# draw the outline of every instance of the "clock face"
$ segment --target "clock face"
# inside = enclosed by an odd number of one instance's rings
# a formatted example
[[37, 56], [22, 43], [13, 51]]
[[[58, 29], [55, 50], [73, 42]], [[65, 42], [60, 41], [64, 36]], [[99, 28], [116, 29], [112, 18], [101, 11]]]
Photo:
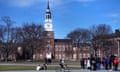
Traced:
[[50, 26], [48, 23], [47, 27], [49, 28]]

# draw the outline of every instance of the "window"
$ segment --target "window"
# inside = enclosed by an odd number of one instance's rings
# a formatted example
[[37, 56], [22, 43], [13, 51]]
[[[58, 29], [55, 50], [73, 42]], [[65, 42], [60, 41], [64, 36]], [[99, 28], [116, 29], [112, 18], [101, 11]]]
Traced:
[[83, 47], [84, 52], [86, 49], [86, 47]]
[[61, 46], [59, 44], [58, 49], [60, 52], [61, 50]]
[[80, 58], [82, 58], [82, 54], [80, 52], [79, 57]]
[[55, 49], [55, 51], [58, 51], [58, 46], [56, 44]]
[[76, 47], [73, 47], [73, 51], [76, 51]]
[[84, 52], [83, 54], [83, 58], [86, 58], [86, 54]]
[[61, 54], [59, 54], [59, 59], [61, 59]]
[[58, 60], [58, 54], [57, 54], [55, 56]]
[[87, 57], [90, 57], [90, 55], [91, 54], [87, 53]]
[[73, 58], [76, 59], [76, 54], [73, 54]]
[[65, 51], [65, 46], [64, 45], [60, 46], [62, 47], [62, 51]]

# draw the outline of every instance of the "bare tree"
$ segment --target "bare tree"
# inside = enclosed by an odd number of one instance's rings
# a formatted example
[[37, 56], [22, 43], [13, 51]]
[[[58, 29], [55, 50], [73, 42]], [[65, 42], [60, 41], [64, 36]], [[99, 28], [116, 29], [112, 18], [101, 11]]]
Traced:
[[17, 36], [17, 40], [18, 39], [22, 42], [22, 46], [25, 47], [24, 51], [25, 49], [26, 53], [28, 53], [29, 56], [27, 57], [31, 57], [31, 60], [33, 58], [33, 54], [35, 50], [39, 50], [39, 52], [42, 48], [42, 44], [41, 46], [42, 42], [41, 44], [42, 40], [41, 42], [42, 38], [43, 33], [42, 35], [43, 32], [43, 28], [40, 24], [30, 23], [32, 24], [25, 23], [27, 24], [23, 24], [25, 25], [21, 28], [17, 28], [16, 32]]
[[[71, 32], [67, 35], [68, 38], [72, 39], [73, 44], [78, 48], [79, 48], [82, 53], [82, 58], [83, 58], [83, 48], [85, 48], [85, 45], [86, 43], [90, 42], [91, 37], [90, 37], [90, 31], [86, 29], [81, 29], [81, 28], [76, 29], [74, 31]], [[77, 53], [77, 58], [78, 58], [79, 54]], [[82, 46], [84, 44], [84, 47]], [[77, 51], [78, 52], [78, 51]]]
[[101, 48], [104, 48], [104, 44], [102, 44], [106, 42], [105, 36], [106, 38], [106, 34], [107, 35], [112, 33], [112, 30], [110, 26], [106, 24], [100, 24], [98, 25], [93, 25], [90, 29], [93, 40], [92, 41], [92, 46], [95, 52], [95, 55], [97, 55], [96, 51]]
[[0, 40], [3, 41], [4, 39], [5, 30], [5, 26], [1, 25], [0, 26]]
[[5, 17], [1, 17], [1, 21], [2, 21], [4, 25], [5, 22], [6, 25], [5, 26], [6, 28], [5, 29], [4, 42], [6, 42], [6, 43], [5, 47], [6, 45], [5, 50], [5, 54], [6, 52], [5, 57], [6, 62], [8, 60], [8, 56], [10, 49], [9, 48], [9, 44], [11, 37], [10, 33], [11, 35], [11, 27], [14, 22], [14, 20], [13, 22], [9, 16], [3, 16]]
[[3, 40], [4, 40], [5, 28], [3, 25], [0, 25], [0, 60], [4, 60], [4, 44]]

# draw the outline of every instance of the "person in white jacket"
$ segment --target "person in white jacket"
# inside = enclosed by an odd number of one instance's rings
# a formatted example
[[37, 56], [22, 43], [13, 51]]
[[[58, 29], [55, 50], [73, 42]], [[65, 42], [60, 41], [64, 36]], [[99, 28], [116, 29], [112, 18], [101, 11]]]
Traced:
[[87, 69], [90, 69], [91, 65], [90, 64], [90, 58], [88, 58], [87, 61]]
[[37, 72], [38, 71], [42, 68], [41, 67], [39, 64], [36, 68]]

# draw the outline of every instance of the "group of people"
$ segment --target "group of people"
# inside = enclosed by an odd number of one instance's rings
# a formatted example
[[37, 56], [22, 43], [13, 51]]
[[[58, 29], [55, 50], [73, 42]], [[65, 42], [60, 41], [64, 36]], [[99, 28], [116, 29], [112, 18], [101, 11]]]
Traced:
[[[37, 71], [42, 70], [47, 70], [47, 63], [46, 63], [42, 65], [38, 65], [36, 68]], [[65, 68], [64, 58], [61, 58], [59, 62], [59, 64], [62, 70], [63, 69]]]
[[111, 70], [118, 70], [118, 65], [119, 61], [117, 57], [118, 56], [112, 55], [111, 56], [107, 56], [102, 58], [98, 57], [94, 57], [92, 56], [89, 58], [83, 58], [80, 60], [81, 68], [85, 69], [86, 68], [92, 70], [98, 70], [102, 69]]

